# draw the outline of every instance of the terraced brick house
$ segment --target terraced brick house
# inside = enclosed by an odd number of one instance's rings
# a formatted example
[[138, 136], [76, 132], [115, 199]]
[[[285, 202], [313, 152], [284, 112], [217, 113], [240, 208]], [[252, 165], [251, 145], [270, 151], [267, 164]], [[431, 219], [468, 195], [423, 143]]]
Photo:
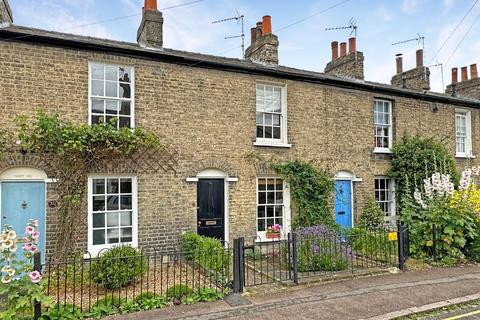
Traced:
[[[319, 161], [335, 174], [335, 220], [346, 228], [355, 225], [366, 199], [373, 196], [385, 213], [386, 220], [396, 220], [395, 182], [385, 176], [391, 164], [391, 145], [406, 133], [442, 139], [461, 165], [464, 161], [480, 164], [475, 156], [480, 155], [480, 84], [475, 65], [470, 66], [471, 77], [464, 67], [460, 83], [456, 79], [457, 70], [453, 69], [453, 81], [445, 94], [429, 92], [429, 69], [423, 65], [423, 53], [419, 50], [415, 69], [402, 71], [402, 57], [397, 57], [397, 72], [389, 85], [364, 80], [363, 53], [357, 50], [356, 38], [332, 43], [332, 60], [327, 65], [324, 73], [301, 70], [280, 65], [278, 60], [279, 40], [272, 32], [270, 16], [265, 16], [251, 31], [251, 43], [243, 60], [179, 51], [164, 47], [162, 32], [164, 20], [154, 1], [146, 0], [136, 44], [28, 28], [13, 24], [13, 16], [6, 0], [0, 0], [0, 68], [1, 72], [0, 99], [3, 126], [12, 127], [14, 118], [19, 114], [32, 115], [39, 109], [59, 114], [62, 119], [91, 124], [117, 117], [119, 127], [145, 127], [155, 132], [165, 141], [174, 145], [179, 154], [177, 173], [133, 174], [118, 169], [107, 172], [92, 172], [88, 180], [88, 206], [85, 210], [82, 237], [76, 242], [79, 248], [93, 253], [120, 243], [143, 247], [148, 245], [163, 248], [173, 247], [182, 231], [192, 230], [228, 241], [239, 236], [264, 239], [266, 228], [276, 223], [283, 225], [284, 236], [289, 231], [294, 211], [291, 203], [290, 186], [266, 166], [250, 163], [246, 157], [253, 152], [261, 156], [285, 161], [297, 158]], [[17, 223], [27, 214], [38, 218], [47, 235], [43, 250], [52, 251], [58, 218], [49, 202], [54, 176], [48, 176], [44, 168], [26, 155], [9, 153], [0, 161], [1, 199], [1, 223]]]

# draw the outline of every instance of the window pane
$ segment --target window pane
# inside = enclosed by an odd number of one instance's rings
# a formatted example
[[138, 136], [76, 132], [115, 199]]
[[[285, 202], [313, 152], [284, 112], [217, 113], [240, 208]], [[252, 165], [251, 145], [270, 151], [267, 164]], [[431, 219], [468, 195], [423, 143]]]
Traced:
[[107, 179], [107, 193], [110, 194], [114, 193], [118, 193], [119, 191], [118, 186], [119, 188], [119, 180], [117, 179]]
[[265, 121], [265, 125], [268, 126], [272, 126], [272, 114], [264, 114]]
[[116, 194], [115, 196], [108, 196], [107, 199], [107, 210], [118, 210], [119, 208], [119, 198]]
[[91, 123], [94, 124], [100, 124], [105, 122], [104, 117], [105, 116], [93, 115], [92, 115], [91, 119]]
[[117, 114], [118, 106], [118, 102], [113, 100], [106, 100], [106, 113], [108, 114], [112, 114], [116, 115]]
[[271, 219], [267, 219], [267, 223], [266, 226], [269, 227], [273, 226], [275, 224], [274, 220], [275, 221], [272, 217]]
[[123, 115], [130, 115], [130, 102], [126, 101], [122, 101], [121, 104], [120, 114]]
[[259, 123], [260, 125], [263, 124], [263, 113], [259, 112], [257, 112], [256, 115], [256, 122], [257, 126]]
[[275, 221], [275, 223], [283, 226], [283, 218], [276, 218]]
[[272, 127], [264, 127], [265, 133], [265, 138], [272, 138]]
[[119, 80], [123, 82], [130, 82], [131, 80], [130, 72], [131, 73], [130, 67], [126, 67], [122, 66], [123, 67], [119, 67]]
[[93, 214], [93, 228], [98, 228], [105, 227], [105, 213], [97, 213]]
[[279, 139], [281, 138], [281, 134], [280, 127], [273, 127], [273, 138], [275, 139]]
[[264, 192], [259, 192], [258, 196], [258, 200], [259, 204], [265, 204], [266, 202], [266, 193]]
[[258, 189], [261, 190], [266, 190], [266, 179], [258, 179]]
[[105, 180], [103, 179], [93, 179], [93, 193], [96, 194], [104, 194], [105, 192]]
[[104, 81], [92, 80], [92, 86], [91, 91], [92, 89], [92, 95], [99, 96], [104, 96]]
[[119, 127], [122, 128], [127, 127], [127, 128], [131, 127], [131, 121], [130, 117], [119, 117]]
[[120, 209], [123, 210], [128, 210], [132, 209], [132, 196], [121, 196], [121, 200]]
[[120, 225], [123, 226], [131, 226], [133, 225], [132, 220], [132, 213], [130, 212], [121, 212], [120, 215]]
[[93, 211], [104, 211], [105, 209], [105, 196], [101, 195], [103, 196], [94, 196], [93, 199], [93, 203], [92, 208], [93, 206]]
[[273, 116], [272, 114], [273, 125], [276, 126], [280, 126], [280, 115], [276, 114], [275, 114]]
[[111, 66], [107, 65], [106, 64], [105, 69], [106, 80], [114, 81], [118, 81], [117, 72], [117, 67], [115, 66]]
[[259, 219], [258, 222], [258, 231], [265, 231], [265, 220], [263, 219]]
[[283, 192], [276, 192], [276, 203], [283, 203]]
[[104, 112], [104, 100], [98, 99], [92, 99], [92, 112], [95, 113], [99, 113], [103, 114]]
[[124, 178], [120, 179], [120, 192], [124, 194], [127, 193], [132, 193], [132, 179], [128, 178]]
[[118, 243], [119, 241], [119, 231], [116, 227], [115, 229], [107, 229], [107, 240], [109, 244], [114, 243]]
[[265, 207], [263, 206], [259, 206], [257, 209], [257, 215], [259, 218], [264, 217], [265, 217]]
[[267, 206], [266, 211], [267, 217], [274, 217], [274, 207], [272, 206]]
[[107, 227], [118, 227], [119, 225], [119, 216], [118, 212], [110, 212], [108, 213], [107, 214]]
[[283, 215], [283, 206], [275, 206], [275, 217], [282, 217]]
[[121, 228], [121, 242], [132, 242], [132, 228]]
[[119, 83], [119, 97], [126, 98], [130, 98], [131, 96], [130, 84], [126, 83]]
[[106, 85], [106, 93], [105, 95], [109, 97], [117, 97], [117, 83], [113, 82], [106, 82], [105, 87]]
[[265, 137], [264, 136], [263, 126], [257, 126], [257, 130], [256, 137], [261, 138]]
[[98, 245], [105, 244], [105, 230], [101, 229], [103, 230], [93, 230], [93, 245]]
[[92, 64], [91, 71], [91, 73], [92, 79], [104, 80], [104, 66], [101, 64]]
[[274, 190], [275, 188], [275, 179], [268, 179], [267, 182], [267, 190]]
[[275, 192], [268, 192], [267, 195], [267, 203], [272, 204], [276, 203], [275, 202]]

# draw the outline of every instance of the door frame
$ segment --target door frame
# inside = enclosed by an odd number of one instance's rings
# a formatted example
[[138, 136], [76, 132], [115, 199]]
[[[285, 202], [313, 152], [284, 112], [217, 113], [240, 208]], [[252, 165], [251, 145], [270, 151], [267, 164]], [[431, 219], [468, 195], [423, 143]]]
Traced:
[[[229, 236], [230, 232], [229, 231], [229, 182], [236, 181], [239, 179], [233, 179], [228, 177], [228, 174], [220, 170], [211, 168], [203, 170], [197, 174], [196, 179], [196, 183], [199, 180], [204, 180], [213, 179], [224, 180], [224, 218], [223, 216], [224, 222], [224, 242], [229, 244]], [[198, 213], [196, 216], [196, 223], [198, 223]], [[196, 191], [197, 196], [198, 198], [198, 191]], [[198, 208], [198, 202], [196, 199], [197, 206]]]
[[[47, 236], [46, 232], [47, 226], [47, 204], [48, 200], [47, 195], [48, 183], [53, 182], [53, 179], [49, 179], [44, 171], [36, 168], [25, 166], [19, 166], [17, 167], [11, 167], [7, 168], [0, 172], [0, 214], [2, 214], [1, 210], [2, 200], [2, 186], [3, 182], [24, 183], [42, 182], [44, 185], [44, 195], [45, 199], [44, 208], [44, 217], [43, 230], [40, 230], [40, 235], [43, 235], [44, 249], [45, 251], [47, 247]], [[16, 175], [11, 173], [21, 172], [23, 170], [30, 173], [28, 176], [24, 175]], [[2, 223], [2, 219], [0, 219], [0, 230], [3, 228]], [[42, 259], [45, 259], [45, 252], [43, 252]]]
[[[334, 181], [334, 182], [338, 180], [341, 181], [350, 181], [351, 194], [350, 198], [351, 210], [351, 226], [353, 229], [354, 225], [355, 208], [354, 205], [354, 186], [353, 182], [361, 182], [363, 178], [359, 178], [351, 172], [349, 171], [339, 171], [335, 174]], [[336, 218], [335, 215], [335, 209], [334, 212], [334, 219]], [[334, 198], [334, 206], [335, 204], [335, 196]]]

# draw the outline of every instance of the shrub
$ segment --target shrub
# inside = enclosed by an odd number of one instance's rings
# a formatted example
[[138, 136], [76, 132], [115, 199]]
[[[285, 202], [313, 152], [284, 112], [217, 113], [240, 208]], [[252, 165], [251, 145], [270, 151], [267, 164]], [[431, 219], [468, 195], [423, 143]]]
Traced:
[[228, 281], [227, 276], [229, 274], [230, 258], [230, 252], [225, 249], [219, 240], [212, 238], [201, 236], [193, 232], [187, 232], [182, 235], [180, 240], [182, 251], [187, 260], [192, 261], [203, 268], [211, 274], [209, 275], [222, 285]]
[[367, 199], [365, 207], [363, 208], [362, 213], [359, 220], [358, 227], [366, 229], [371, 231], [382, 230], [384, 225], [384, 220], [385, 214], [380, 208], [373, 198], [371, 197]]
[[392, 262], [397, 250], [397, 241], [388, 241], [388, 233], [382, 230], [373, 231], [357, 227], [350, 230], [347, 237], [349, 242], [350, 243], [355, 254], [365, 258], [383, 262]]
[[171, 287], [166, 290], [166, 297], [169, 298], [175, 298], [180, 299], [192, 293], [192, 289], [187, 286], [182, 284], [178, 284]]
[[141, 308], [141, 309], [146, 310], [150, 310], [154, 309], [163, 308], [167, 306], [168, 304], [168, 298], [165, 296], [160, 295], [152, 292], [145, 292], [135, 298], [135, 302], [142, 307]]
[[395, 180], [395, 190], [399, 205], [402, 205], [402, 200], [404, 196], [413, 195], [414, 187], [422, 185], [423, 179], [428, 178], [435, 172], [450, 174], [454, 182], [458, 182], [459, 176], [455, 160], [442, 143], [430, 138], [404, 136], [399, 142], [394, 144], [392, 150], [392, 166], [388, 175]]
[[480, 262], [480, 237], [478, 237], [469, 243], [468, 243], [465, 249], [465, 253], [467, 257], [470, 261], [476, 262]]
[[109, 295], [104, 297], [104, 298], [98, 300], [94, 305], [97, 306], [102, 306], [119, 307], [121, 304], [122, 303], [122, 299], [119, 298], [117, 294], [112, 294], [114, 295]]
[[310, 227], [303, 228], [296, 231], [297, 237], [297, 267], [299, 272], [332, 271], [336, 271], [345, 270], [348, 266], [347, 258], [349, 249], [342, 244], [342, 240], [338, 232], [324, 225]]
[[77, 320], [84, 319], [84, 315], [79, 307], [69, 304], [63, 305], [51, 307], [46, 311], [42, 313], [41, 320]]
[[104, 253], [92, 264], [90, 272], [93, 280], [100, 285], [108, 289], [115, 289], [124, 287], [142, 276], [148, 270], [147, 259], [140, 251], [130, 246], [117, 246]]
[[313, 163], [299, 160], [295, 160], [284, 164], [272, 164], [272, 168], [290, 184], [292, 200], [296, 209], [296, 214], [293, 223], [294, 227], [305, 227], [319, 225], [334, 225], [331, 199], [334, 188], [334, 183], [331, 175], [325, 170], [321, 170], [315, 167]]

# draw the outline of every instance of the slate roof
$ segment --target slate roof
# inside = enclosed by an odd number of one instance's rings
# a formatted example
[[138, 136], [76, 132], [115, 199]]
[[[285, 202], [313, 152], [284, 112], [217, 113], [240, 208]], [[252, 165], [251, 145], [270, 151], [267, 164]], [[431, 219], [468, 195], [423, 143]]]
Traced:
[[0, 26], [0, 42], [5, 41], [25, 42], [34, 44], [52, 46], [122, 55], [188, 66], [275, 77], [279, 78], [324, 84], [336, 87], [366, 91], [374, 93], [407, 97], [422, 100], [480, 108], [480, 100], [457, 97], [445, 94], [428, 91], [421, 92], [386, 84], [330, 75], [324, 73], [274, 65], [266, 65], [255, 63], [245, 59], [230, 58], [176, 50], [165, 48], [161, 50], [141, 47], [136, 43], [125, 42], [43, 30], [13, 25]]

